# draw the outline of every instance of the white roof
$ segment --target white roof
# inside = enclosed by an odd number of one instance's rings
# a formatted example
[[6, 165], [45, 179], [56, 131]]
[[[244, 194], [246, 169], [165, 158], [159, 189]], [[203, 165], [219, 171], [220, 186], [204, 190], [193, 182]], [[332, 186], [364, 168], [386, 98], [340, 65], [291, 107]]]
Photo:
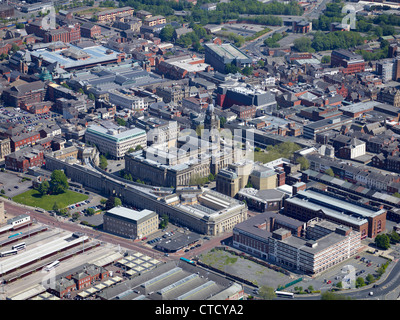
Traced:
[[118, 206], [109, 210], [108, 213], [114, 214], [124, 218], [137, 221], [148, 216], [153, 213], [155, 212], [147, 209], [140, 211], [133, 210], [125, 207]]

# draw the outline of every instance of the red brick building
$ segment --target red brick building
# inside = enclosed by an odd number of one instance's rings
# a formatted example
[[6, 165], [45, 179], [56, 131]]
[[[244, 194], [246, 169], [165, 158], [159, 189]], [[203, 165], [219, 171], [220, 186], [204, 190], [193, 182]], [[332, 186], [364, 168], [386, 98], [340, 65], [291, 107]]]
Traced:
[[64, 26], [59, 28], [46, 31], [45, 32], [43, 38], [43, 42], [47, 43], [60, 41], [66, 43], [76, 43], [80, 41], [81, 37], [80, 23], [79, 25], [78, 23], [72, 26]]
[[80, 28], [81, 33], [81, 37], [90, 38], [95, 38], [101, 35], [101, 30], [100, 26], [90, 23], [84, 23]]
[[90, 264], [86, 264], [78, 269], [74, 269], [67, 273], [61, 276], [59, 280], [57, 280], [53, 287], [49, 289], [50, 292], [61, 298], [69, 294], [74, 291], [78, 291], [92, 286], [97, 281], [101, 281], [107, 279], [110, 275], [109, 271], [101, 267], [94, 265]]
[[251, 119], [255, 117], [256, 111], [256, 107], [254, 106], [235, 105], [233, 105], [229, 110], [236, 114], [239, 119]]
[[11, 151], [14, 152], [29, 146], [35, 145], [38, 140], [40, 140], [40, 133], [38, 132], [26, 132], [28, 133], [23, 133], [10, 137], [10, 143]]
[[42, 150], [37, 149], [29, 147], [19, 151], [13, 152], [5, 157], [5, 169], [20, 172], [27, 172], [29, 168], [34, 166], [41, 167], [44, 163], [44, 155]]
[[48, 30], [42, 28], [41, 20], [36, 20], [26, 25], [26, 32], [29, 34], [33, 34], [39, 37], [43, 38], [43, 42], [48, 43], [60, 41], [67, 43], [75, 43], [80, 41], [81, 37], [81, 32], [79, 23], [72, 25], [68, 25], [60, 27], [56, 29], [52, 29]]
[[293, 33], [307, 33], [311, 31], [312, 29], [312, 22], [306, 21], [302, 20], [304, 21], [293, 21], [292, 25], [292, 29]]
[[40, 80], [15, 86], [7, 89], [3, 91], [3, 99], [6, 105], [14, 107], [20, 107], [25, 104], [29, 104], [37, 102], [43, 102], [46, 92], [46, 84]]
[[365, 71], [365, 62], [361, 55], [355, 54], [347, 50], [340, 49], [338, 50], [333, 50], [331, 54], [331, 67], [343, 67], [342, 72], [346, 74], [353, 74]]
[[51, 102], [47, 101], [45, 101], [41, 102], [29, 103], [21, 105], [21, 109], [33, 114], [43, 114], [48, 113], [51, 109]]

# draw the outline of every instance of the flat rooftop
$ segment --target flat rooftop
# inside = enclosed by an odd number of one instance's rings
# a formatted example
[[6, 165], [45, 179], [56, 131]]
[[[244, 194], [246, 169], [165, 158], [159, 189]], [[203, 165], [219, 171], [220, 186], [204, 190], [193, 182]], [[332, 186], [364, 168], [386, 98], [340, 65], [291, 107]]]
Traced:
[[328, 216], [357, 225], [361, 225], [367, 223], [367, 218], [374, 217], [381, 214], [386, 210], [375, 210], [371, 207], [366, 205], [352, 203], [333, 196], [314, 190], [306, 189], [308, 190], [300, 191], [295, 196], [285, 200], [288, 202], [304, 207], [309, 208], [315, 211], [321, 210]]
[[109, 300], [207, 300], [216, 298], [223, 299], [236, 293], [242, 291], [242, 286], [216, 274], [205, 271], [197, 267], [181, 261], [170, 261], [150, 271], [142, 273], [141, 275], [118, 285], [105, 289], [100, 295], [102, 299]]
[[207, 47], [213, 51], [218, 55], [222, 57], [224, 57], [228, 59], [243, 59], [243, 60], [247, 59], [252, 60], [251, 57], [250, 57], [231, 44], [227, 43], [228, 44], [220, 44], [222, 45], [214, 44], [206, 44]]
[[108, 210], [106, 214], [110, 214], [114, 215], [130, 220], [139, 221], [147, 217], [157, 214], [153, 211], [149, 210], [145, 209], [145, 210], [138, 211], [123, 207], [119, 206], [118, 206]]
[[119, 142], [133, 138], [137, 136], [146, 135], [146, 131], [141, 129], [135, 128], [121, 131], [123, 130], [118, 126], [110, 127], [105, 127], [107, 126], [92, 124], [94, 125], [90, 125], [87, 129], [87, 132], [102, 136], [103, 137], [107, 139]]
[[[101, 45], [95, 45], [83, 48], [69, 44], [68, 43], [68, 48], [63, 50], [55, 51], [50, 51], [46, 48], [38, 49], [32, 52], [31, 51], [31, 55], [37, 58], [42, 55], [44, 61], [49, 64], [58, 62], [62, 68], [67, 69], [71, 69], [83, 67], [87, 65], [92, 65], [104, 63], [116, 60], [120, 53], [114, 50], [105, 47]], [[82, 57], [82, 59], [76, 59], [73, 57]]]

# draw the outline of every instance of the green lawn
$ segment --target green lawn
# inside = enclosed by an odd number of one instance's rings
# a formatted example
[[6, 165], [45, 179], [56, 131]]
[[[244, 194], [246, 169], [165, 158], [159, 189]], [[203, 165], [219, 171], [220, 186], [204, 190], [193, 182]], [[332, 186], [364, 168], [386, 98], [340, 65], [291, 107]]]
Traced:
[[63, 208], [75, 203], [86, 200], [89, 197], [86, 195], [68, 190], [64, 193], [56, 195], [47, 195], [41, 196], [39, 192], [33, 189], [32, 189], [13, 197], [13, 201], [30, 206], [34, 207], [38, 207], [48, 211], [53, 209], [54, 202], [57, 202], [59, 208]]

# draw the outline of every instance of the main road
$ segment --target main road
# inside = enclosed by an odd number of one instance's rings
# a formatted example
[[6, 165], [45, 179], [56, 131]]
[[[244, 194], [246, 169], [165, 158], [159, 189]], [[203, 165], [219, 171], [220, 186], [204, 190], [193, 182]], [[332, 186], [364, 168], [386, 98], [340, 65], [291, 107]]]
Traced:
[[[392, 264], [386, 274], [383, 275], [384, 279], [380, 281], [376, 282], [375, 287], [370, 285], [362, 289], [347, 290], [335, 292], [339, 295], [343, 295], [354, 300], [395, 300], [399, 297], [400, 283], [400, 265], [397, 260], [391, 262]], [[304, 295], [297, 295], [296, 298], [298, 300], [320, 300], [322, 296], [318, 295], [314, 295], [310, 296]], [[371, 297], [370, 292], [374, 293]]]

